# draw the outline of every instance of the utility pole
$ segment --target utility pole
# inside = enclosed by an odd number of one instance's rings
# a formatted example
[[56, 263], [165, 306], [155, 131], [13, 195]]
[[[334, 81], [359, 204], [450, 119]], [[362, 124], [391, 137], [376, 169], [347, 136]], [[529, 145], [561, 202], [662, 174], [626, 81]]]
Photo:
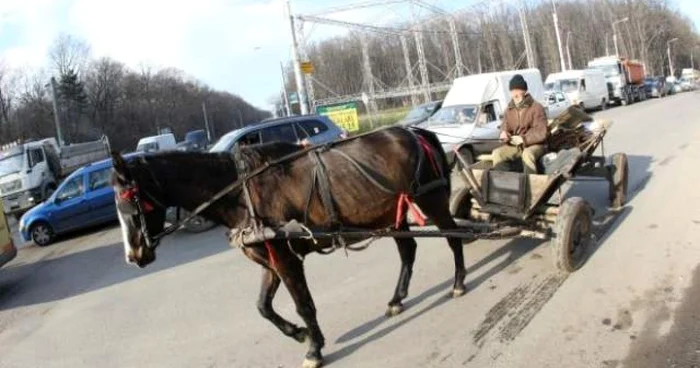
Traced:
[[283, 100], [285, 108], [285, 116], [290, 116], [291, 114], [291, 109], [290, 107], [288, 95], [286, 87], [286, 79], [285, 75], [286, 73], [282, 61], [280, 61], [281, 75], [282, 82]]
[[675, 77], [675, 73], [672, 60], [671, 53], [671, 44], [674, 42], [678, 41], [678, 38], [674, 38], [668, 41], [667, 42], [667, 53], [669, 65], [670, 75], [671, 77]]
[[529, 30], [526, 18], [524, 11], [522, 7], [518, 9], [521, 25], [521, 26], [525, 48], [528, 68], [535, 68], [534, 56], [532, 50], [531, 45], [531, 41], [529, 35]]
[[206, 109], [206, 104], [203, 100], [202, 105], [202, 109], [206, 132], [207, 134], [207, 138], [208, 142], [212, 142], [212, 135], [210, 129], [208, 117]]
[[59, 113], [58, 109], [57, 96], [57, 89], [55, 77], [51, 77], [50, 82], [52, 94], [52, 103], [54, 115], [56, 130], [57, 138], [59, 146], [61, 147], [65, 145], [65, 141], [64, 141], [61, 129]]
[[572, 32], [570, 31], [567, 32], [566, 44], [566, 48], [568, 63], [569, 70], [573, 70], [573, 68], [570, 50], [570, 37]]
[[[616, 56], [619, 56], [618, 42], [617, 31], [615, 26], [620, 23], [625, 22], [626, 22], [630, 19], [627, 17], [617, 20], [612, 23], [613, 33], [613, 40]], [[631, 55], [627, 55], [628, 57]]]
[[291, 10], [290, 0], [285, 0], [287, 13], [289, 18], [292, 41], [292, 54], [295, 78], [297, 89], [297, 94], [299, 102], [301, 115], [305, 115], [309, 113], [307, 102], [306, 86], [301, 69], [301, 63], [299, 55], [299, 44], [296, 35], [296, 31], [294, 17]]
[[410, 61], [410, 55], [406, 36], [403, 32], [400, 37], [406, 71], [408, 87], [410, 92], [411, 102], [412, 106], [416, 106], [418, 103], [417, 97], [415, 91], [415, 85], [412, 65]]
[[559, 56], [560, 61], [561, 71], [565, 71], [566, 69], [565, 63], [562, 46], [560, 34], [559, 30], [558, 17], [556, 9], [555, 0], [552, 0], [553, 12], [553, 18], [554, 22], [557, 41]]
[[455, 58], [456, 66], [455, 64], [456, 72], [456, 77], [462, 77], [463, 73], [464, 65], [463, 66], [461, 51], [459, 45], [459, 41], [458, 36], [454, 18], [451, 16], [449, 16], [449, 24], [453, 47]]
[[608, 33], [605, 33], [605, 52], [606, 56], [608, 56], [610, 55], [609, 48], [609, 40]]

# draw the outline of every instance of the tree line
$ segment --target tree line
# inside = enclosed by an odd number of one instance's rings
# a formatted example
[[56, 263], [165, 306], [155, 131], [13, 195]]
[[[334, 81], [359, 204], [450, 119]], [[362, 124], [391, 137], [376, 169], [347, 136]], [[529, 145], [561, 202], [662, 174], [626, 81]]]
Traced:
[[133, 150], [139, 138], [157, 134], [161, 129], [168, 128], [181, 140], [189, 130], [205, 129], [202, 103], [206, 104], [207, 117], [214, 136], [220, 136], [231, 130], [269, 117], [269, 112], [257, 109], [238, 96], [228, 92], [215, 90], [175, 68], [156, 68], [145, 64], [135, 70], [116, 60], [105, 57], [94, 59], [90, 57], [90, 47], [84, 41], [68, 35], [61, 35], [55, 41], [48, 53], [50, 64], [48, 68], [33, 71], [0, 64], [0, 144], [20, 139], [40, 138], [56, 136], [52, 100], [51, 77], [55, 75], [57, 104], [63, 138], [68, 143], [97, 139], [104, 134], [108, 136], [112, 147], [119, 150]]
[[[572, 69], [583, 69], [592, 58], [614, 54], [612, 22], [625, 18], [629, 21], [616, 23], [620, 56], [644, 61], [648, 75], [668, 75], [667, 41], [678, 38], [672, 45], [672, 59], [677, 77], [682, 68], [690, 68], [692, 51], [700, 61], [700, 39], [690, 19], [679, 12], [674, 2], [667, 0], [570, 0], [556, 2], [562, 46], [566, 60], [566, 42], [568, 37]], [[519, 11], [521, 7], [529, 29], [529, 36], [535, 64], [544, 77], [561, 69], [552, 12], [552, 3], [548, 0], [525, 3], [514, 2], [504, 3], [484, 2], [450, 15], [455, 21], [465, 75], [477, 73], [526, 68], [525, 45]], [[400, 35], [383, 32], [363, 32], [355, 30], [347, 35], [308, 44], [305, 49], [309, 59], [315, 65], [314, 80], [314, 91], [316, 99], [362, 93], [368, 89], [363, 82], [362, 41], [367, 42], [372, 73], [376, 80], [377, 90], [388, 89], [406, 84], [407, 77]], [[456, 62], [446, 16], [438, 16], [424, 22], [422, 26], [423, 45], [430, 83], [449, 81]], [[411, 63], [416, 65], [418, 58], [413, 35], [409, 33], [407, 37]], [[406, 104], [407, 98], [379, 101], [385, 107]], [[292, 69], [288, 67], [288, 91], [294, 90]], [[390, 29], [405, 31], [414, 24], [395, 24]], [[420, 75], [414, 67], [415, 85], [420, 85]]]

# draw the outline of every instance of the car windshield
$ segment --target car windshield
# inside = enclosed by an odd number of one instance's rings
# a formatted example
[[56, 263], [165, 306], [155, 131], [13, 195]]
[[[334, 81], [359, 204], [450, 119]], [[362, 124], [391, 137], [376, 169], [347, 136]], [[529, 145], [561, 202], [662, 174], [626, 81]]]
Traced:
[[563, 80], [559, 81], [560, 86], [560, 90], [563, 92], [573, 92], [578, 90], [578, 80], [574, 79], [567, 79]]
[[615, 76], [619, 74], [619, 69], [617, 65], [615, 64], [610, 64], [608, 65], [604, 65], [590, 66], [590, 68], [602, 71], [605, 77], [607, 78], [613, 76]]
[[143, 143], [139, 145], [138, 146], [136, 150], [137, 151], [144, 152], [157, 151], [158, 149], [158, 144], [155, 142], [150, 142], [148, 143]]
[[211, 147], [212, 148], [208, 151], [213, 152], [224, 152], [229, 151], [229, 148], [232, 144], [236, 136], [235, 134], [227, 134], [223, 136]]
[[457, 105], [453, 106], [444, 107], [439, 110], [428, 120], [427, 124], [469, 124], [474, 123], [478, 110], [478, 106], [474, 105]]
[[421, 105], [416, 107], [409, 112], [404, 119], [407, 120], [422, 119], [428, 117], [434, 109], [435, 108], [433, 104], [427, 104], [425, 105]]
[[0, 176], [4, 176], [21, 171], [23, 163], [23, 153], [21, 150], [19, 153], [15, 153], [11, 155], [5, 156], [0, 155]]

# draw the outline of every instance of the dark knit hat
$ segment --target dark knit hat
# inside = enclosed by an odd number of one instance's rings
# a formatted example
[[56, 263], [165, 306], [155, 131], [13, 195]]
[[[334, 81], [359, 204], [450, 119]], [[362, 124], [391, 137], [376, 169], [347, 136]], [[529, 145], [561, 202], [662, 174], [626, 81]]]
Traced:
[[518, 74], [517, 74], [510, 80], [509, 85], [509, 90], [519, 89], [520, 90], [526, 91], [528, 90], [528, 86], [526, 81], [525, 80], [522, 75]]

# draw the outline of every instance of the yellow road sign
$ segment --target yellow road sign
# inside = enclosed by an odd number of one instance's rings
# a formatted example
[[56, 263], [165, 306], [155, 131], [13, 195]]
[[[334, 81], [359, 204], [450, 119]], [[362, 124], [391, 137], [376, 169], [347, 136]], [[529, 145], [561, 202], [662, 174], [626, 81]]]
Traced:
[[317, 113], [327, 116], [336, 124], [350, 132], [354, 132], [359, 130], [359, 122], [356, 103], [350, 102], [345, 104], [330, 106], [321, 106], [317, 108]]
[[312, 74], [314, 71], [314, 65], [309, 61], [305, 61], [307, 62], [302, 62], [300, 63], [301, 69], [304, 74]]

